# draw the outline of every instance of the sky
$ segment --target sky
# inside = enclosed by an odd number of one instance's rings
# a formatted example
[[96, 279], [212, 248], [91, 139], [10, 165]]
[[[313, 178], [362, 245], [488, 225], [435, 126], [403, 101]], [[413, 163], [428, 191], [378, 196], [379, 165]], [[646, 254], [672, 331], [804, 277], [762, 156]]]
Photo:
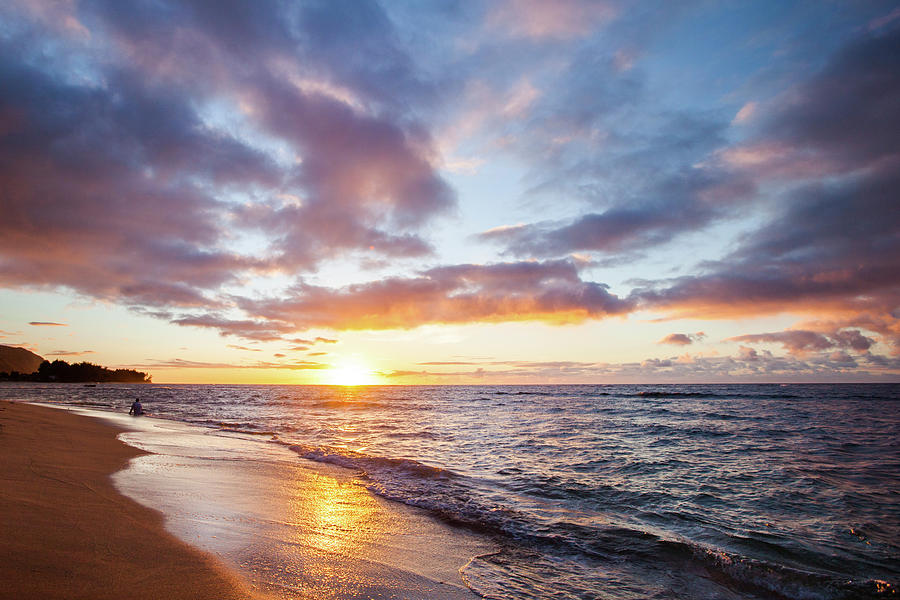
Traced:
[[25, 347], [45, 357], [144, 370], [157, 382], [237, 383], [415, 384], [900, 381], [900, 6], [890, 1], [703, 1], [523, 0], [461, 1], [7, 0], [0, 5], [0, 344]]

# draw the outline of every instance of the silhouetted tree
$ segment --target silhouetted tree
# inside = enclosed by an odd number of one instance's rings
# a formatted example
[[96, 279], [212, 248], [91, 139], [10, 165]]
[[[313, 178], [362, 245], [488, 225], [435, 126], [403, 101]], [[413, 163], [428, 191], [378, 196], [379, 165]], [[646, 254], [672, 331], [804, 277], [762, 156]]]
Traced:
[[57, 359], [52, 362], [44, 360], [39, 366], [38, 370], [29, 375], [24, 375], [14, 371], [10, 373], [0, 373], [0, 380], [11, 381], [76, 382], [112, 382], [135, 383], [151, 383], [151, 377], [145, 373], [130, 369], [119, 369], [113, 370], [87, 362], [76, 363], [71, 365], [65, 361]]

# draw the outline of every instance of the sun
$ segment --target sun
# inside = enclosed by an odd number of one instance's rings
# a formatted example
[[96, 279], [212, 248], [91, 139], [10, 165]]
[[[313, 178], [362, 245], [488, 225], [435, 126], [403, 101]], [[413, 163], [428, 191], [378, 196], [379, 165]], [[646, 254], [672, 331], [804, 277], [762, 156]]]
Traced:
[[355, 386], [368, 385], [373, 385], [378, 383], [378, 378], [371, 368], [362, 361], [358, 359], [346, 359], [336, 364], [326, 371], [323, 378], [325, 383], [329, 385]]

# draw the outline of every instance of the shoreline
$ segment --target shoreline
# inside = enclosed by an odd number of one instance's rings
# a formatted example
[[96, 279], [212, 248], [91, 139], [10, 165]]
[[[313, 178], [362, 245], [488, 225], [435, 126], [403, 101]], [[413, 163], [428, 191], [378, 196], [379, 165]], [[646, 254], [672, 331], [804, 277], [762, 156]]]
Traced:
[[495, 548], [480, 536], [443, 524], [421, 510], [381, 498], [353, 482], [352, 472], [333, 465], [307, 464], [286, 447], [222, 436], [212, 430], [169, 419], [133, 418], [121, 413], [60, 405], [0, 400], [0, 476], [5, 480], [0, 495], [0, 511], [9, 516], [0, 530], [0, 577], [15, 584], [0, 592], [0, 598], [182, 598], [295, 600], [326, 597], [336, 599], [388, 597], [404, 600], [475, 600], [460, 571], [473, 557]]
[[261, 598], [245, 582], [213, 557], [181, 541], [165, 529], [163, 515], [119, 493], [110, 476], [127, 467], [130, 460], [145, 453], [115, 438], [125, 430], [96, 419], [62, 410], [0, 400], [0, 512], [3, 516], [0, 532], [0, 581], [4, 582], [0, 598], [134, 599]]

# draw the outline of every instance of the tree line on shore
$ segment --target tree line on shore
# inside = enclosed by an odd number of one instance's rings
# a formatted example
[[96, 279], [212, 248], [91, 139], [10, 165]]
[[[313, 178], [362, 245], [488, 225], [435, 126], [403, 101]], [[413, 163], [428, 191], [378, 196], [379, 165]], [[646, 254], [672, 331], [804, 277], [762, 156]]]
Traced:
[[88, 362], [70, 364], [62, 360], [56, 360], [52, 362], [45, 360], [40, 365], [37, 371], [29, 374], [20, 373], [16, 371], [0, 373], [0, 381], [63, 382], [67, 383], [84, 382], [93, 382], [104, 383], [108, 382], [127, 383], [151, 383], [151, 375], [132, 369], [111, 369]]

